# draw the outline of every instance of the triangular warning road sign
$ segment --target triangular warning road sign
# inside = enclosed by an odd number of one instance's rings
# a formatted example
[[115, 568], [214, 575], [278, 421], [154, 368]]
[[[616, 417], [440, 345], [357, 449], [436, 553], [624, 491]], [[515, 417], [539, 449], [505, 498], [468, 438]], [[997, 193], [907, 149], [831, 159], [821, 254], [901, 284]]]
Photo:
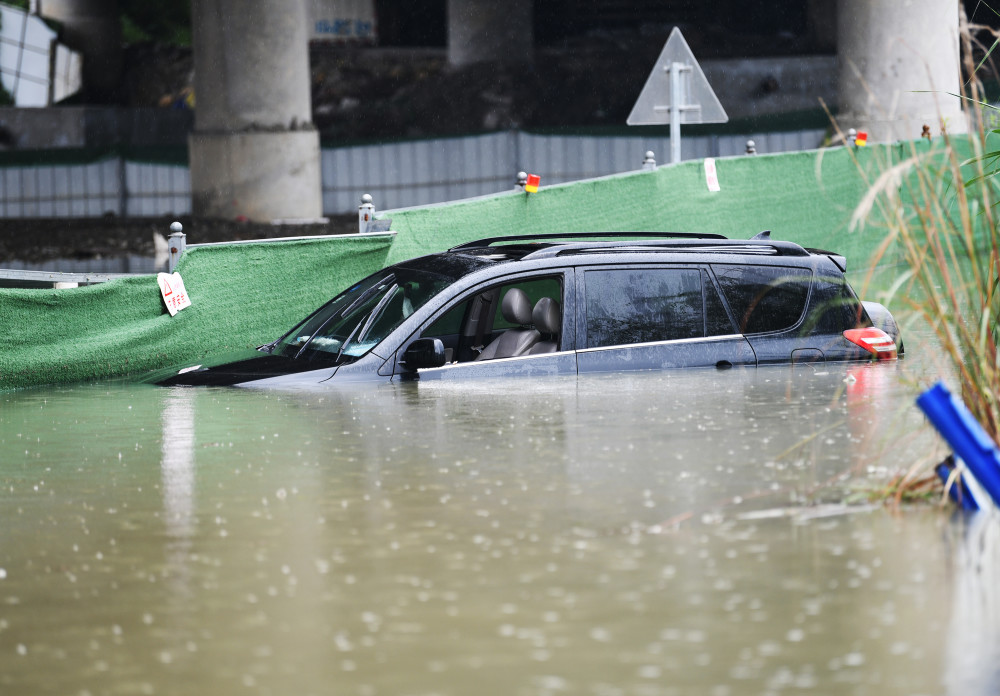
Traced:
[[671, 65], [679, 64], [685, 67], [673, 74], [680, 74], [681, 89], [680, 124], [723, 123], [728, 121], [728, 117], [679, 29], [674, 27], [627, 120], [627, 125], [664, 125], [670, 123], [671, 101]]

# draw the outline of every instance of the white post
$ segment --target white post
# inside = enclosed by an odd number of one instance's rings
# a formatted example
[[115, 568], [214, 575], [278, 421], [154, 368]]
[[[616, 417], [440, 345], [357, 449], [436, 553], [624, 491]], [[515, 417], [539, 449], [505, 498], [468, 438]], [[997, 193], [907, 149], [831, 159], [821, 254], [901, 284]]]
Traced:
[[176, 221], [170, 224], [171, 233], [168, 238], [168, 249], [169, 253], [168, 262], [168, 272], [172, 274], [175, 270], [181, 257], [186, 249], [186, 236], [183, 231], [183, 227], [180, 222]]
[[372, 196], [366, 193], [361, 198], [361, 204], [359, 207], [359, 233], [364, 234], [368, 233], [371, 224], [374, 219], [375, 209]]

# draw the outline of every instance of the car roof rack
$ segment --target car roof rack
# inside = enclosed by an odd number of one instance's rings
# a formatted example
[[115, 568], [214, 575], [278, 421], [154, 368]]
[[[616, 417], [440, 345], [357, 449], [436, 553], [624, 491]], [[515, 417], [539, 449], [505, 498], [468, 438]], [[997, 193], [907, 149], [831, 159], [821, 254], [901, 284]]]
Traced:
[[521, 241], [541, 242], [560, 239], [629, 239], [634, 241], [638, 239], [667, 239], [728, 240], [724, 235], [711, 233], [651, 232], [589, 232], [515, 235], [491, 237], [468, 242], [452, 247], [447, 251], [459, 251], [493, 246], [495, 243]]
[[679, 239], [668, 239], [653, 241], [612, 241], [571, 243], [548, 246], [529, 253], [522, 260], [591, 253], [648, 253], [653, 252], [698, 253], [785, 256], [805, 257], [811, 253], [799, 245], [792, 242], [766, 239], [736, 240], [712, 238], [699, 240]]

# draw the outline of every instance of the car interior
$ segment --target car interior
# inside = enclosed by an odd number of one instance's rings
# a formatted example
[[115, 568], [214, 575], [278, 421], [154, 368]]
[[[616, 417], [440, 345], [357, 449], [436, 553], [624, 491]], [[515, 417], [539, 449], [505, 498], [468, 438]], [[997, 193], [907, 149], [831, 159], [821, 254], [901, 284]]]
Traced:
[[534, 278], [491, 287], [464, 298], [447, 310], [421, 334], [422, 338], [439, 338], [445, 346], [446, 364], [469, 362], [556, 352], [560, 346], [562, 284], [560, 277]]

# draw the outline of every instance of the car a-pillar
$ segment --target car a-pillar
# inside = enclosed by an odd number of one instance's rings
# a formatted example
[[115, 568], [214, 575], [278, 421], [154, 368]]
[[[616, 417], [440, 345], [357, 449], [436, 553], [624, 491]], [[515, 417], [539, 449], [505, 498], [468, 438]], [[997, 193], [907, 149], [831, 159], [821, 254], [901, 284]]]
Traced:
[[193, 215], [200, 217], [270, 221], [278, 219], [316, 219], [322, 216], [319, 136], [311, 121], [311, 107], [306, 9], [304, 0], [192, 0], [192, 13], [195, 101], [195, 128], [189, 140], [189, 151]]

